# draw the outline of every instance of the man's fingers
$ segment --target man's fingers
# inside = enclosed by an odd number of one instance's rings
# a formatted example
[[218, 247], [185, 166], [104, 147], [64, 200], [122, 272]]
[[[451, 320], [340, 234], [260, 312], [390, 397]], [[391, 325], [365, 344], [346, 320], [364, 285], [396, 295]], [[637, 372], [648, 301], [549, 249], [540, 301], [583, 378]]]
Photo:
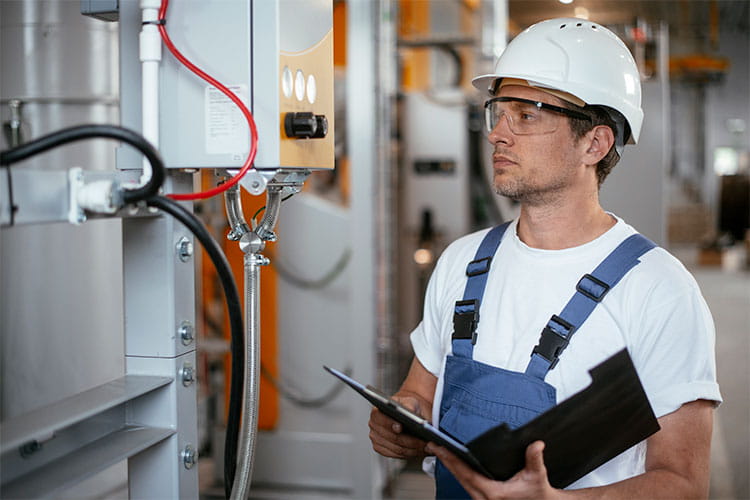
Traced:
[[392, 399], [400, 404], [412, 412], [418, 415], [421, 415], [427, 419], [427, 416], [422, 415], [421, 407], [419, 400], [411, 396], [393, 396]]
[[429, 453], [434, 453], [437, 457], [454, 476], [469, 494], [474, 499], [484, 499], [486, 496], [481, 488], [482, 482], [489, 480], [472, 469], [460, 459], [443, 447], [430, 443], [425, 450]]
[[391, 454], [387, 456], [402, 457], [414, 457], [424, 455], [424, 442], [413, 437], [401, 435], [394, 435], [384, 436], [379, 434], [372, 429], [369, 436], [375, 451], [381, 452], [378, 448], [388, 450]]
[[399, 433], [403, 431], [401, 424], [390, 417], [381, 412], [377, 408], [373, 408], [370, 415], [369, 425], [372, 429], [373, 426], [385, 428], [391, 429], [390, 430], [395, 433]]
[[382, 439], [395, 442], [400, 445], [409, 448], [415, 448], [424, 449], [426, 442], [408, 434], [403, 433], [395, 429], [400, 429], [400, 424], [398, 427], [393, 425], [393, 421], [390, 420], [382, 424], [373, 420], [370, 421], [369, 426], [371, 431], [370, 434], [373, 435], [373, 433]]
[[529, 470], [546, 476], [546, 468], [544, 462], [543, 451], [545, 447], [545, 443], [541, 441], [535, 441], [526, 448], [526, 468]]
[[377, 452], [386, 456], [398, 458], [414, 457], [424, 455], [425, 442], [413, 436], [406, 434], [400, 433], [401, 427], [395, 421], [383, 414], [375, 408], [371, 414], [369, 425], [370, 429], [369, 437], [373, 445], [373, 449]]

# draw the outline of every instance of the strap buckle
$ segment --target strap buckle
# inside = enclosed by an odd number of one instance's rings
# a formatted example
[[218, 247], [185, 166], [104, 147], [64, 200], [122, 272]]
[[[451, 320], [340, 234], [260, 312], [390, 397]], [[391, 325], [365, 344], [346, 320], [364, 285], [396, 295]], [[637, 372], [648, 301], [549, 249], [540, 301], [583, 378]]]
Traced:
[[467, 277], [471, 277], [483, 274], [489, 271], [492, 259], [492, 255], [484, 258], [473, 260], [467, 265], [466, 273]]
[[479, 300], [474, 299], [468, 300], [458, 300], [455, 304], [453, 320], [454, 330], [452, 336], [452, 340], [465, 339], [471, 339], [472, 344], [476, 344], [477, 335], [476, 330], [479, 320]]
[[571, 334], [574, 328], [571, 324], [554, 314], [543, 330], [538, 344], [533, 349], [532, 354], [538, 354], [550, 362], [550, 370], [555, 367], [563, 350], [566, 348], [569, 342], [568, 338]]
[[576, 286], [576, 290], [590, 299], [598, 303], [603, 299], [610, 289], [610, 286], [606, 283], [589, 274], [585, 274], [579, 281]]

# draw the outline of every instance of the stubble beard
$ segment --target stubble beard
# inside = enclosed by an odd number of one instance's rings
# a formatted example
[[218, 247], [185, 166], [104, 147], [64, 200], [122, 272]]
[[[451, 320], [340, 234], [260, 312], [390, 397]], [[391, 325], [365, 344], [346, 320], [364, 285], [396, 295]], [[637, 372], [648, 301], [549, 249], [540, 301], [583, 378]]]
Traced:
[[514, 201], [531, 206], [537, 206], [554, 203], [562, 197], [564, 189], [567, 185], [567, 179], [563, 177], [554, 178], [550, 184], [542, 185], [535, 185], [525, 180], [516, 178], [501, 181], [496, 174], [493, 180], [493, 186], [496, 194], [506, 197]]

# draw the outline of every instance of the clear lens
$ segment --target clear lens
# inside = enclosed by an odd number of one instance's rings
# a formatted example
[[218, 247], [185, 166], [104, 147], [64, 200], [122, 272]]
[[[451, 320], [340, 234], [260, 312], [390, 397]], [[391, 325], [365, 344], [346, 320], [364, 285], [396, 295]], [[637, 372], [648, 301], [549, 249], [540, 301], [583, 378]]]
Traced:
[[544, 109], [541, 104], [529, 101], [518, 101], [514, 100], [502, 101], [492, 99], [485, 106], [485, 120], [488, 133], [493, 131], [502, 117], [506, 117], [510, 129], [514, 134], [521, 135], [548, 134], [555, 131], [562, 118], [558, 113]]

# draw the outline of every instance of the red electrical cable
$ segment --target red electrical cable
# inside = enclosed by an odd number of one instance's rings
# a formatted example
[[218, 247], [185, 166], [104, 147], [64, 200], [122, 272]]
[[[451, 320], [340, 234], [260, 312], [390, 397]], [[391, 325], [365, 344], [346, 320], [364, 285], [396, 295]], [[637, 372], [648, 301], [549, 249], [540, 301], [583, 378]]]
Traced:
[[158, 15], [159, 24], [158, 29], [164, 43], [171, 53], [187, 68], [195, 74], [218, 89], [237, 105], [247, 120], [251, 133], [251, 144], [249, 154], [237, 175], [216, 187], [202, 192], [181, 194], [167, 194], [169, 198], [177, 200], [186, 200], [205, 199], [221, 193], [237, 183], [252, 166], [257, 152], [258, 140], [258, 134], [255, 122], [252, 115], [245, 105], [232, 91], [196, 66], [183, 55], [174, 45], [167, 33], [165, 25], [165, 18], [169, 0], [162, 0]]

